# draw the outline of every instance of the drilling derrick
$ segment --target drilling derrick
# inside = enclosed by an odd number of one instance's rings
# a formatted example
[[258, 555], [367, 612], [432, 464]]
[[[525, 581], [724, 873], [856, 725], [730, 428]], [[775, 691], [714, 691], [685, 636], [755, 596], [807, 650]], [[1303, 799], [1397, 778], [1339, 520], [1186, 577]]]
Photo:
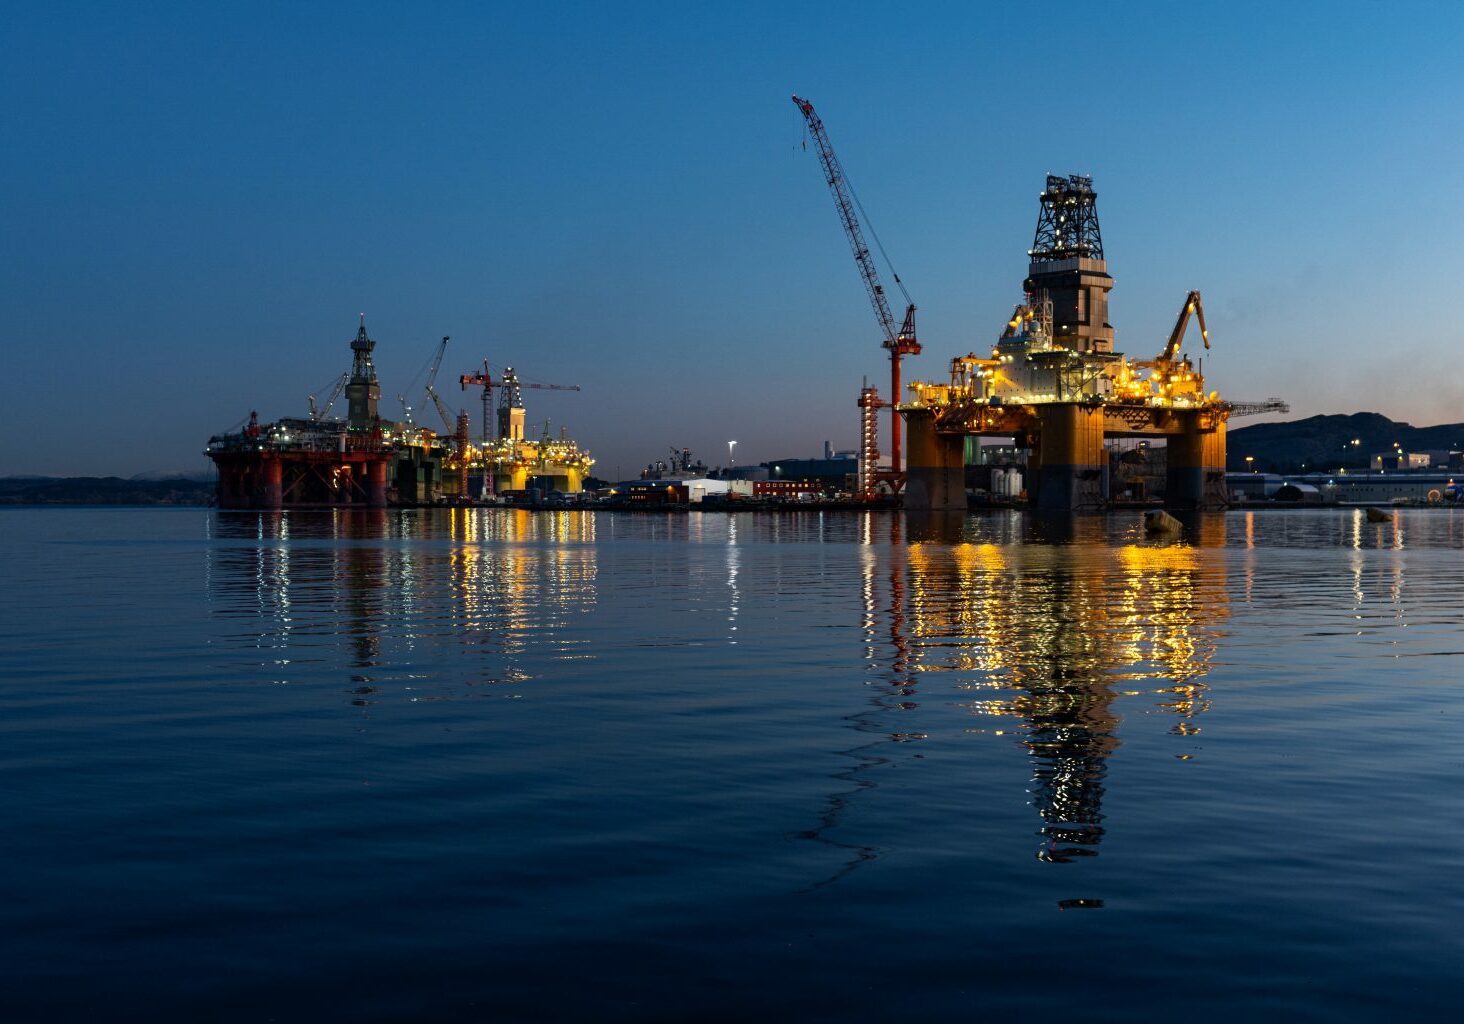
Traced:
[[1114, 282], [1107, 272], [1091, 177], [1076, 175], [1065, 177], [1049, 174], [1040, 201], [1039, 215], [1024, 290], [1031, 296], [1044, 296], [1052, 302], [1051, 338], [1057, 344], [1075, 351], [1105, 353], [1113, 351], [1114, 331], [1108, 319], [1108, 294]]
[[[891, 267], [891, 273], [907, 304], [903, 322], [898, 329], [856, 212], [856, 207], [862, 209], [833, 148], [823, 124], [810, 102], [795, 95], [791, 98], [804, 117], [816, 147], [822, 167], [856, 263], [884, 337], [882, 344], [891, 354], [891, 396], [889, 402], [891, 442], [891, 473], [894, 489], [898, 492], [903, 481], [901, 420], [895, 409], [902, 394], [901, 360], [906, 355], [917, 355], [922, 351], [916, 335], [915, 318], [916, 308], [898, 275]], [[871, 227], [871, 234], [888, 264], [888, 257]], [[860, 405], [864, 408], [865, 398], [861, 393]]]
[[348, 401], [348, 427], [353, 431], [366, 431], [371, 429], [377, 420], [380, 387], [372, 359], [372, 352], [376, 344], [367, 334], [362, 313], [357, 336], [352, 342], [353, 361], [350, 379], [345, 389]]
[[523, 404], [521, 382], [512, 367], [505, 367], [500, 386], [498, 413], [498, 437], [512, 441], [522, 441], [525, 435], [525, 410]]

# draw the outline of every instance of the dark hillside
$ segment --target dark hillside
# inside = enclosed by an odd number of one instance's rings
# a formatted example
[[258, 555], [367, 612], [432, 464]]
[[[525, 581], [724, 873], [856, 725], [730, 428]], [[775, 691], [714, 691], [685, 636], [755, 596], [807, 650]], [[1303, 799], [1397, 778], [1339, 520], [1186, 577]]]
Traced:
[[214, 498], [215, 484], [211, 481], [178, 478], [159, 480], [124, 479], [116, 477], [85, 477], [63, 478], [41, 477], [0, 477], [0, 505], [209, 505]]
[[1365, 412], [1346, 415], [1320, 415], [1294, 421], [1262, 423], [1231, 429], [1228, 436], [1228, 468], [1233, 471], [1247, 470], [1246, 455], [1255, 456], [1255, 470], [1270, 472], [1324, 471], [1341, 467], [1365, 468], [1373, 454], [1392, 450], [1396, 442], [1406, 451], [1459, 450], [1464, 447], [1464, 423], [1419, 427], [1393, 421], [1378, 413]]

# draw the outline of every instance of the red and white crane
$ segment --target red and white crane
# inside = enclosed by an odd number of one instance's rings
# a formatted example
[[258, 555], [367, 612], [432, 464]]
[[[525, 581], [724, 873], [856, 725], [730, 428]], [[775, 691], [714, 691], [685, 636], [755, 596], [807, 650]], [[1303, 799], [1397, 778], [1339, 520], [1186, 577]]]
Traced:
[[469, 386], [477, 386], [482, 388], [483, 417], [482, 422], [483, 440], [487, 442], [493, 438], [491, 423], [491, 391], [502, 388], [505, 407], [514, 408], [522, 406], [521, 389], [525, 388], [579, 392], [580, 385], [562, 385], [522, 382], [511, 367], [506, 367], [502, 376], [496, 380], [491, 377], [487, 360], [485, 360], [481, 372], [460, 375], [460, 386], [464, 390]]

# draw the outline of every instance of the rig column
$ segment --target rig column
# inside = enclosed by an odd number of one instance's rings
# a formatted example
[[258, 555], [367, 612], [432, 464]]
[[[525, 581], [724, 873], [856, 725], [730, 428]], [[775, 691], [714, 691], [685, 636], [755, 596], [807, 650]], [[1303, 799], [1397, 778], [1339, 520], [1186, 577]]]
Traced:
[[369, 508], [384, 508], [387, 504], [386, 496], [387, 484], [387, 463], [383, 458], [367, 463], [367, 478], [368, 484], [367, 491]]
[[1034, 489], [1033, 506], [1038, 512], [1065, 513], [1102, 510], [1106, 503], [1107, 452], [1104, 447], [1104, 413], [1102, 407], [1071, 403], [1051, 403], [1037, 406], [1039, 437], [1029, 476], [1029, 489]]
[[1181, 432], [1167, 438], [1165, 505], [1171, 509], [1197, 511], [1213, 511], [1225, 508], [1229, 503], [1225, 479], [1226, 453], [1226, 425], [1222, 420], [1210, 430], [1202, 430], [1197, 412], [1185, 415]]
[[283, 465], [279, 458], [263, 458], [260, 463], [261, 473], [259, 488], [259, 507], [272, 510], [281, 509], [283, 502]]
[[215, 463], [218, 469], [217, 504], [220, 509], [231, 509], [244, 507], [242, 491], [242, 470], [238, 460], [231, 459], [215, 458]]
[[904, 507], [908, 510], [966, 510], [967, 504], [964, 482], [964, 437], [960, 435], [947, 435], [936, 432], [934, 413], [924, 409], [914, 409], [896, 414], [905, 416], [908, 429]]

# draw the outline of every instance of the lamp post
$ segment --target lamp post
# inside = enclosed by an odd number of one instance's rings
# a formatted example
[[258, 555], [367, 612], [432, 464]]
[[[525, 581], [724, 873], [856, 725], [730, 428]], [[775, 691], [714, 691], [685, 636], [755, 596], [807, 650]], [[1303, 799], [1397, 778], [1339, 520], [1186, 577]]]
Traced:
[[738, 441], [732, 440], [727, 442], [729, 454], [729, 468], [735, 467], [734, 449]]
[[1254, 456], [1247, 455], [1245, 459], [1247, 466], [1248, 471], [1254, 473], [1253, 464], [1254, 460]]

